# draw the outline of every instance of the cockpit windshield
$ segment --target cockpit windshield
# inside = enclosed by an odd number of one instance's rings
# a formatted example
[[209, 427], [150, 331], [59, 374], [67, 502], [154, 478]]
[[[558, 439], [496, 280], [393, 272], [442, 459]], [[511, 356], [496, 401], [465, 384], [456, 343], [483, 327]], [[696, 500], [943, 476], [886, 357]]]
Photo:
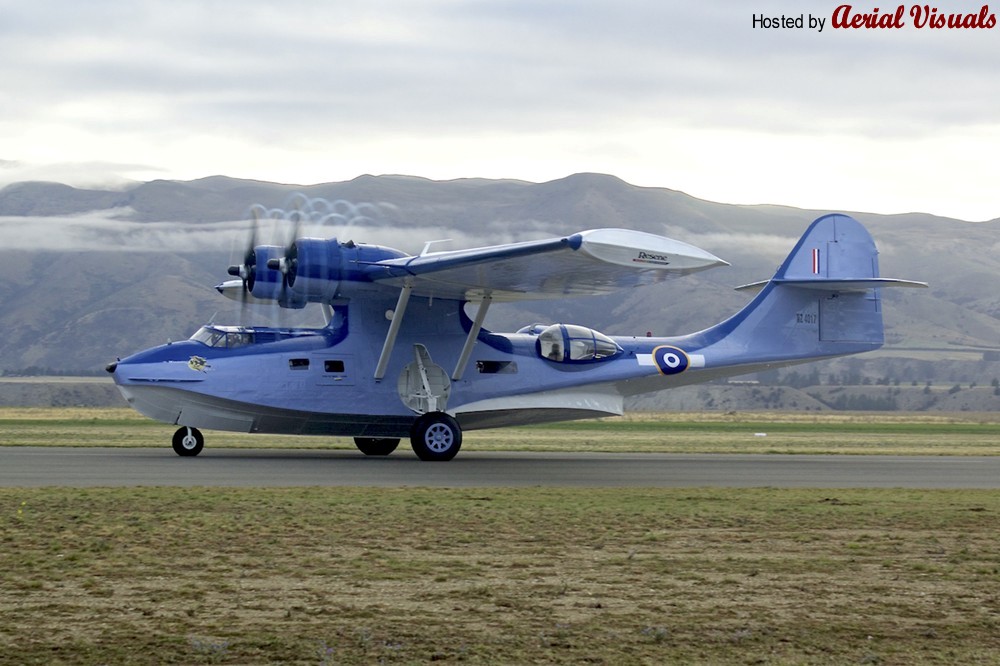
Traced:
[[546, 359], [559, 362], [579, 363], [605, 360], [616, 356], [623, 351], [613, 340], [603, 334], [591, 329], [575, 325], [554, 324], [541, 331], [538, 336], [537, 347], [539, 355]]
[[190, 340], [201, 342], [209, 347], [228, 348], [242, 347], [253, 343], [253, 335], [251, 331], [233, 327], [203, 326], [191, 336]]

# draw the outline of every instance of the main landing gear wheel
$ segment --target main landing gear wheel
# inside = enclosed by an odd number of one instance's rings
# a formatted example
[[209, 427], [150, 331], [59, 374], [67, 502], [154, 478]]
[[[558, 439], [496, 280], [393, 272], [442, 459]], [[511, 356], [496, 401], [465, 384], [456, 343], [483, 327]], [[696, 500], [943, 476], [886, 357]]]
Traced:
[[462, 431], [457, 421], [449, 415], [443, 412], [430, 412], [419, 416], [411, 428], [411, 445], [418, 458], [425, 461], [448, 461], [455, 457], [460, 449], [462, 441]]
[[368, 438], [354, 437], [355, 444], [360, 451], [367, 456], [386, 456], [392, 453], [397, 447], [400, 440], [391, 438]]
[[202, 434], [198, 429], [189, 427], [181, 427], [173, 434], [172, 444], [174, 451], [181, 456], [197, 456], [202, 450], [204, 446], [204, 438]]

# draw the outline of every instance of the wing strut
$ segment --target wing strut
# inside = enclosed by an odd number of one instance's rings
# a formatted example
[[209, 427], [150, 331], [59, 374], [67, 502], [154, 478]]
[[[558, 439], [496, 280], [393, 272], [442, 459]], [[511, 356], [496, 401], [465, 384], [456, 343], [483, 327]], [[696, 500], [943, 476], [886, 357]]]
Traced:
[[453, 372], [451, 377], [453, 381], [459, 381], [464, 373], [479, 333], [481, 331], [484, 320], [492, 300], [492, 297], [488, 291], [480, 302], [475, 318], [464, 345], [459, 359]]
[[399, 297], [379, 359], [375, 372], [374, 379], [379, 380], [383, 379], [391, 356], [413, 287], [411, 283], [406, 283], [402, 288]]

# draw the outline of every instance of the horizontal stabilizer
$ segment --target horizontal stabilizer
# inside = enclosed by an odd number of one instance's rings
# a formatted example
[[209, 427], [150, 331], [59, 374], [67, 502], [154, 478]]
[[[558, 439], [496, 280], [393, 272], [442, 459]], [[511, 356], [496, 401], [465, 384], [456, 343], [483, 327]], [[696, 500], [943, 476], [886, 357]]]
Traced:
[[840, 214], [830, 214], [819, 218], [811, 225], [779, 268], [771, 280], [753, 283], [737, 287], [738, 291], [759, 291], [769, 283], [808, 289], [846, 293], [867, 291], [874, 288], [887, 287], [927, 288], [927, 283], [880, 277], [878, 272], [877, 249], [869, 233], [859, 222], [848, 216]]
[[737, 291], [757, 292], [770, 282], [781, 285], [826, 291], [845, 292], [863, 292], [873, 288], [888, 287], [927, 288], [928, 284], [924, 282], [906, 280], [891, 278], [869, 278], [847, 279], [822, 278], [806, 279], [776, 279], [770, 281], [761, 281], [736, 287]]

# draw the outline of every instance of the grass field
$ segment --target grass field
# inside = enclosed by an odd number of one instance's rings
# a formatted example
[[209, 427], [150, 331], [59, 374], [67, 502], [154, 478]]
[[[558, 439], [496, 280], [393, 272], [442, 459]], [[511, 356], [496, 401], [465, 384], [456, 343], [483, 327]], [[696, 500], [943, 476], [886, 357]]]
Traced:
[[996, 539], [1000, 494], [981, 491], [791, 490], [355, 489], [146, 489], [0, 490], [0, 664], [236, 664], [259, 663], [338, 664], [453, 662], [474, 663], [995, 664], [1000, 658], [1000, 542]]
[[[993, 491], [766, 489], [426, 489], [328, 488], [260, 489], [172, 488], [82, 489], [0, 489], [0, 664], [415, 664], [433, 662], [481, 664], [1000, 664], [1000, 493]], [[999, 453], [998, 419], [991, 415], [914, 415], [688, 414], [614, 419], [540, 428], [469, 433], [466, 447], [610, 450]], [[172, 430], [121, 410], [6, 410], [0, 410], [0, 444], [166, 446]], [[348, 439], [283, 438], [265, 445], [352, 447]], [[263, 438], [210, 433], [209, 446], [262, 445]]]
[[[761, 412], [753, 413], [637, 413], [622, 417], [542, 426], [467, 432], [463, 446], [465, 450], [504, 450], [644, 452], [908, 454], [935, 455], [1000, 455], [1000, 413], [901, 414], [897, 413], [797, 413]], [[0, 408], [0, 445], [168, 447], [175, 427], [154, 422], [128, 409], [84, 409]], [[355, 448], [350, 438], [335, 438], [256, 435], [206, 431], [206, 447]]]

